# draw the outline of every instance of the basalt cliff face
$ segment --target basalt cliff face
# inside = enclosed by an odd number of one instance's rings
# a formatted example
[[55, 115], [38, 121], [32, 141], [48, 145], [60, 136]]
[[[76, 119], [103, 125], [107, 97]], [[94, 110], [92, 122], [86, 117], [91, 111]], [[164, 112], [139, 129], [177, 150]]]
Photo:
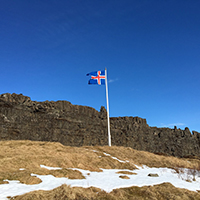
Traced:
[[[59, 142], [65, 145], [73, 146], [94, 145], [108, 145], [107, 134], [107, 126], [106, 109], [102, 106], [100, 112], [90, 107], [84, 106], [73, 105], [69, 102], [65, 101], [47, 101], [41, 102], [31, 101], [30, 97], [14, 94], [7, 93], [0, 95], [0, 140], [24, 140], [47, 141], [52, 141]], [[112, 145], [131, 147], [138, 150], [143, 150], [155, 153], [165, 154], [180, 157], [193, 156], [200, 157], [200, 133], [193, 131], [192, 135], [187, 127], [184, 131], [175, 127], [174, 129], [164, 128], [149, 127], [145, 119], [137, 117], [117, 117], [110, 119], [112, 141]]]

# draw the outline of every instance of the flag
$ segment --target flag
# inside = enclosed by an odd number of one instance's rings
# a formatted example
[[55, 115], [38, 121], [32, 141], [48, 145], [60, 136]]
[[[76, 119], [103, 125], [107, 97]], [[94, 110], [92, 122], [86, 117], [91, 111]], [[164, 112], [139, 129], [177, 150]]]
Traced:
[[91, 76], [89, 82], [88, 80], [88, 84], [92, 84], [105, 85], [106, 87], [106, 94], [107, 108], [107, 112], [108, 128], [108, 145], [111, 146], [111, 139], [110, 128], [109, 113], [109, 109], [108, 96], [108, 92], [107, 75], [107, 70], [105, 67], [105, 70], [92, 72], [87, 74], [87, 76]]
[[88, 80], [88, 84], [92, 84], [105, 85], [105, 78], [106, 78], [105, 74], [105, 70], [101, 70], [103, 71], [97, 71], [89, 73], [86, 75], [88, 76], [90, 75], [91, 77], [89, 81]]

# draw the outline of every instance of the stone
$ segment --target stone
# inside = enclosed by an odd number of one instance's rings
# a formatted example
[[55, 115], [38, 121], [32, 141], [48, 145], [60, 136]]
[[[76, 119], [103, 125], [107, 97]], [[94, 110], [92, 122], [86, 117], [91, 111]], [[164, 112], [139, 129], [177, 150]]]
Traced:
[[[25, 96], [21, 94], [11, 94], [8, 93], [0, 95], [0, 140], [25, 140], [46, 141], [59, 142], [65, 145], [71, 146], [102, 145], [108, 145], [107, 132], [107, 110], [102, 106], [99, 112], [93, 108], [85, 106], [74, 105], [67, 101], [46, 101], [42, 102], [32, 101], [30, 97]], [[185, 130], [177, 129], [151, 127], [148, 125], [146, 119], [138, 117], [111, 117], [110, 121], [112, 145], [130, 147], [137, 150], [141, 150], [159, 154], [162, 155], [170, 155], [178, 157], [191, 157], [200, 158], [200, 133], [193, 131], [191, 135], [190, 131], [186, 126]]]
[[148, 175], [148, 176], [153, 177], [160, 177], [158, 176], [160, 175], [151, 173], [149, 174]]

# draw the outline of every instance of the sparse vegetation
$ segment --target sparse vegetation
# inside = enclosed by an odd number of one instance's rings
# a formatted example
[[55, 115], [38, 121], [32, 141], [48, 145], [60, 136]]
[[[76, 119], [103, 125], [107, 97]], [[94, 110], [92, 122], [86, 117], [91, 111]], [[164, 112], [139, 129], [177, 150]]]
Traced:
[[115, 173], [122, 174], [133, 175], [137, 175], [137, 173], [135, 173], [127, 171], [119, 171]]
[[164, 183], [157, 185], [153, 186], [137, 187], [123, 188], [114, 190], [110, 193], [106, 193], [106, 192], [94, 187], [88, 188], [84, 188], [76, 187], [72, 188], [66, 185], [63, 185], [51, 191], [37, 191], [28, 193], [11, 199], [14, 200], [59, 200], [65, 200], [63, 199], [72, 200], [200, 200], [200, 193], [196, 192], [189, 191], [184, 189], [176, 188], [169, 183]]
[[[155, 154], [142, 151], [138, 151], [131, 148], [113, 146], [113, 147], [104, 146], [72, 147], [64, 146], [59, 143], [25, 141], [0, 141], [0, 184], [6, 184], [5, 179], [18, 180], [22, 183], [29, 184], [38, 184], [41, 180], [36, 177], [29, 175], [32, 173], [43, 175], [51, 174], [57, 177], [67, 177], [73, 179], [80, 179], [85, 177], [78, 171], [67, 169], [68, 168], [79, 168], [94, 171], [101, 171], [101, 168], [114, 169], [128, 169], [119, 171], [119, 175], [122, 178], [127, 178], [129, 174], [133, 174], [127, 170], [137, 169], [137, 166], [146, 165], [150, 167], [166, 167], [175, 169], [181, 176], [181, 168], [188, 168], [188, 174], [190, 174], [194, 180], [198, 175], [200, 168], [200, 164], [199, 160], [193, 159], [181, 159], [173, 157]], [[183, 189], [176, 188], [167, 182], [156, 186], [123, 188], [114, 190], [110, 193], [107, 193], [97, 188], [72, 188], [66, 185], [63, 185], [51, 191], [36, 191], [16, 197], [15, 200], [42, 199], [110, 199], [117, 199], [121, 200], [126, 199], [160, 199], [158, 200], [167, 199], [200, 199], [200, 194], [197, 192], [193, 192]], [[60, 170], [50, 170], [40, 167], [40, 165], [44, 165], [54, 167], [58, 167], [63, 168]], [[116, 156], [120, 161], [111, 158]]]
[[119, 178], [126, 179], [130, 179], [128, 176], [124, 175], [120, 175]]

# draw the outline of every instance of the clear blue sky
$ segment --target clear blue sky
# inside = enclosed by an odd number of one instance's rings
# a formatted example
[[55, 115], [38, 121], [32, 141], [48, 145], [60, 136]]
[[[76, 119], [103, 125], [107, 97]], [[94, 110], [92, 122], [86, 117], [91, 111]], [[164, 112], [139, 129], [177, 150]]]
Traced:
[[52, 100], [67, 100], [73, 104], [90, 106], [98, 110], [102, 105], [106, 107], [105, 86], [92, 86], [87, 84], [88, 80], [87, 73], [92, 71], [101, 70], [107, 67], [108, 71], [110, 110], [110, 117], [127, 116], [138, 116], [147, 119], [149, 126], [170, 127], [176, 126], [183, 129], [187, 126], [191, 130], [200, 131], [200, 52], [200, 0], [70, 0], [36, 0], [32, 1], [22, 0], [0, 0], [0, 67], [1, 71], [0, 88], [0, 93], [21, 93], [28, 96], [37, 101]]

